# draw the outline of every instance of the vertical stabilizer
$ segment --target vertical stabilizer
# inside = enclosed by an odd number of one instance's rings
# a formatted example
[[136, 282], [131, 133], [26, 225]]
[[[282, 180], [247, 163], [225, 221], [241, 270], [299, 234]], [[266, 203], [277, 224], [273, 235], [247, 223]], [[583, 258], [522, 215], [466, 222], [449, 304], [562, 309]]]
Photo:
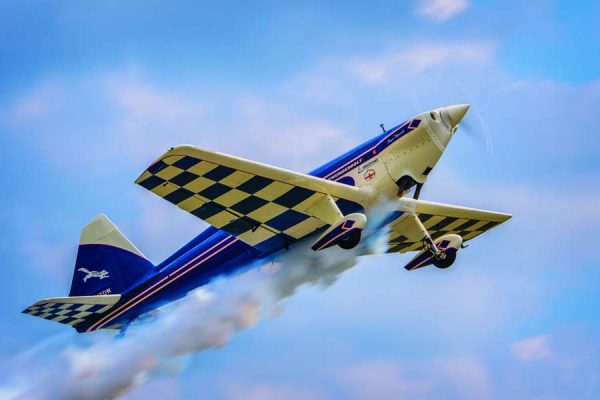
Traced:
[[82, 229], [71, 288], [69, 296], [80, 296], [117, 294], [121, 293], [129, 288], [146, 273], [153, 268], [152, 264], [119, 230], [105, 215], [100, 214]]

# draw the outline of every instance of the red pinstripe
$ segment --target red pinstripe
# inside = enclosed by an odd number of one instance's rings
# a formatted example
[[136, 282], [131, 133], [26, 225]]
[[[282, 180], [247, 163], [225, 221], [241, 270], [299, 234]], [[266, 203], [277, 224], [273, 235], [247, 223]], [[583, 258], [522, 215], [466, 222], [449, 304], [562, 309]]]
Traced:
[[[193, 266], [179, 275], [175, 276], [177, 273], [225, 242], [233, 236], [228, 236], [179, 268], [152, 285], [105, 316], [87, 329], [88, 332], [96, 329], [100, 329], [108, 323], [150, 296], [186, 274], [225, 249], [237, 241], [237, 238], [206, 257], [201, 259]], [[169, 280], [172, 276], [174, 279]]]

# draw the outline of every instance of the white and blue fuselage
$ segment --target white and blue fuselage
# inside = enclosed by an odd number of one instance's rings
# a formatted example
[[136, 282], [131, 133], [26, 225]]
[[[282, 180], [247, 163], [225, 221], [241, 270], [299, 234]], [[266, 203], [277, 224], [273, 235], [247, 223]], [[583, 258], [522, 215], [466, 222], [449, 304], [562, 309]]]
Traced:
[[[452, 115], [466, 112], [463, 106], [451, 106], [421, 114], [373, 138], [332, 161], [312, 171], [310, 175], [362, 188], [372, 193], [371, 207], [379, 197], [392, 198], [403, 195], [415, 185], [424, 183], [445, 149], [453, 133], [460, 118]], [[123, 325], [164, 304], [182, 297], [191, 290], [206, 284], [218, 277], [237, 273], [259, 260], [276, 256], [294, 243], [274, 246], [266, 251], [259, 251], [230, 234], [213, 227], [209, 227], [168, 258], [145, 274], [132, 285], [120, 292], [121, 298], [109, 311], [78, 325], [77, 330], [81, 332]], [[369, 212], [359, 204], [340, 199], [335, 202], [342, 213]], [[322, 230], [313, 234], [318, 235]]]

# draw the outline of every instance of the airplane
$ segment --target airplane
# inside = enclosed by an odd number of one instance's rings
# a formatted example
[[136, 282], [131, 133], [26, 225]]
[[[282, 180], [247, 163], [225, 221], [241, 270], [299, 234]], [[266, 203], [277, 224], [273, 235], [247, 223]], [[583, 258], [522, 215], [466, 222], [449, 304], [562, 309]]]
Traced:
[[271, 259], [302, 243], [307, 243], [315, 253], [335, 246], [367, 255], [362, 238], [370, 213], [382, 198], [394, 200], [394, 208], [375, 229], [388, 230], [387, 253], [418, 252], [404, 267], [410, 271], [430, 265], [443, 269], [451, 266], [466, 242], [508, 220], [510, 214], [420, 200], [421, 189], [449, 143], [469, 108], [466, 103], [434, 109], [417, 115], [405, 122], [380, 134], [310, 173], [304, 174], [188, 145], [171, 148], [148, 167], [134, 182], [211, 225], [164, 261], [154, 266], [119, 230], [104, 214], [98, 216], [82, 229], [69, 296], [44, 299], [25, 309], [24, 313], [72, 326], [80, 333], [104, 329], [126, 329], [129, 324], [219, 277], [231, 275], [261, 260]]

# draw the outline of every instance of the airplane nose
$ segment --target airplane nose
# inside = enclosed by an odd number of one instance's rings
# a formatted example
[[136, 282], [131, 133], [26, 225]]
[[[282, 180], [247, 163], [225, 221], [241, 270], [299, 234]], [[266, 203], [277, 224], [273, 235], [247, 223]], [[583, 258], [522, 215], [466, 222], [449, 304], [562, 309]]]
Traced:
[[448, 116], [450, 121], [451, 129], [453, 129], [457, 126], [469, 109], [471, 105], [465, 104], [456, 105], [445, 107], [445, 112]]

